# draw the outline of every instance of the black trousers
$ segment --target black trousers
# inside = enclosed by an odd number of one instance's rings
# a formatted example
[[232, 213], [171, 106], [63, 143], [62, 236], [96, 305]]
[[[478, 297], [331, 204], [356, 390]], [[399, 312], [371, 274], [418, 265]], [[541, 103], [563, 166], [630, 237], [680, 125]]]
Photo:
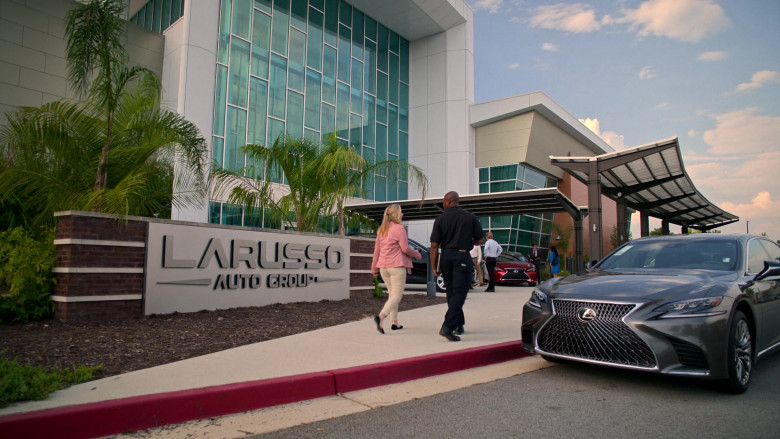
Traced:
[[494, 280], [494, 271], [497, 260], [497, 258], [493, 257], [486, 257], [486, 265], [488, 272], [488, 280], [489, 278], [488, 290], [493, 290], [495, 281]]
[[448, 307], [443, 325], [449, 330], [454, 330], [458, 326], [465, 324], [465, 317], [463, 312], [463, 308], [473, 275], [473, 262], [468, 252], [460, 252], [456, 250], [442, 250], [440, 268], [445, 283]]

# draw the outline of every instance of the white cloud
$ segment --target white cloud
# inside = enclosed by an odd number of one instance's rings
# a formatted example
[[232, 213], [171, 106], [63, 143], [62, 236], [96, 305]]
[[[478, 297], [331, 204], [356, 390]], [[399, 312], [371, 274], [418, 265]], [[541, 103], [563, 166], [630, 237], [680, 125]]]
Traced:
[[499, 10], [503, 3], [503, 0], [478, 0], [474, 2], [474, 10], [485, 9], [491, 13], [495, 13]]
[[709, 147], [708, 152], [718, 155], [742, 156], [746, 154], [768, 152], [777, 150], [777, 141], [780, 137], [780, 117], [757, 115], [758, 108], [746, 108], [713, 116], [717, 123], [714, 129], [705, 131], [702, 137]]
[[600, 127], [600, 123], [598, 119], [585, 118], [587, 119], [579, 119], [580, 122], [597, 135], [615, 150], [626, 149], [624, 136], [612, 131], [601, 132]]
[[655, 77], [656, 76], [654, 68], [651, 66], [647, 66], [642, 68], [638, 74], [639, 78], [644, 79], [651, 79]]
[[772, 194], [780, 195], [780, 179], [771, 178], [780, 168], [780, 150], [757, 154], [752, 154], [745, 160], [741, 157], [729, 158], [710, 155], [702, 156], [685, 156], [684, 161], [686, 170], [699, 191], [712, 202], [724, 210], [740, 217], [740, 222], [722, 228], [723, 233], [744, 233], [746, 229], [746, 221], [750, 221], [750, 231], [757, 234], [765, 232], [775, 239], [780, 239], [780, 224], [777, 220], [777, 214], [780, 210], [780, 202], [772, 200]]
[[726, 59], [727, 53], [723, 51], [706, 51], [708, 52], [703, 52], [697, 57], [701, 61], [709, 62], [720, 61]]
[[586, 33], [596, 31], [600, 29], [602, 25], [598, 20], [594, 9], [591, 5], [580, 3], [569, 4], [561, 3], [539, 6], [535, 8], [534, 14], [529, 20], [531, 27], [538, 28], [564, 31], [572, 33]]
[[519, 63], [515, 63], [508, 65], [508, 69], [513, 70], [519, 68]]
[[751, 91], [762, 87], [767, 84], [780, 83], [780, 73], [776, 71], [764, 70], [753, 74], [749, 83], [742, 83], [738, 85], [734, 91], [735, 93]]
[[619, 23], [628, 23], [632, 31], [637, 31], [640, 36], [654, 35], [666, 37], [686, 42], [697, 42], [730, 26], [731, 22], [721, 7], [712, 0], [649, 0], [640, 4], [637, 9], [622, 9], [622, 16], [615, 20]]
[[659, 102], [655, 107], [655, 109], [659, 110], [668, 108], [670, 107], [670, 103], [668, 102]]
[[557, 45], [553, 43], [546, 42], [541, 45], [542, 50], [552, 52], [556, 52], [558, 51], [558, 47]]

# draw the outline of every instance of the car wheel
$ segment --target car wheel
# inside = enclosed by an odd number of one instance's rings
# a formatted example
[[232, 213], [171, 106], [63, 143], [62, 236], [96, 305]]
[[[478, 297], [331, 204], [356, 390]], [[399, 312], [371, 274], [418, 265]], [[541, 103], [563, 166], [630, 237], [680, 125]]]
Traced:
[[446, 292], [446, 288], [442, 274], [439, 274], [436, 279], [436, 288], [437, 292]]
[[748, 388], [752, 374], [753, 354], [752, 336], [748, 320], [743, 312], [737, 311], [733, 317], [729, 335], [727, 356], [729, 377], [723, 384], [724, 390], [730, 393], [737, 394], [745, 392]]

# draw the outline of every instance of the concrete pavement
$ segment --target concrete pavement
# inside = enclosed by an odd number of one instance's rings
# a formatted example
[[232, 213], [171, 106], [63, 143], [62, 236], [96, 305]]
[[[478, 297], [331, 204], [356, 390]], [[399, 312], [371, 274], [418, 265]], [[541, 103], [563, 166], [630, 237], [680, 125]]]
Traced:
[[[147, 428], [331, 396], [394, 383], [404, 382], [517, 359], [526, 356], [521, 349], [520, 334], [522, 307], [532, 291], [529, 287], [500, 287], [493, 293], [485, 293], [478, 289], [471, 292], [464, 308], [466, 315], [466, 332], [460, 342], [449, 342], [438, 334], [447, 305], [438, 305], [401, 312], [399, 318], [404, 330], [391, 331], [387, 321], [385, 336], [377, 333], [372, 318], [232, 349], [156, 367], [80, 384], [54, 393], [46, 400], [15, 404], [0, 411], [0, 438], [52, 437], [88, 438]], [[411, 286], [407, 294], [425, 294], [422, 290], [413, 291]]]

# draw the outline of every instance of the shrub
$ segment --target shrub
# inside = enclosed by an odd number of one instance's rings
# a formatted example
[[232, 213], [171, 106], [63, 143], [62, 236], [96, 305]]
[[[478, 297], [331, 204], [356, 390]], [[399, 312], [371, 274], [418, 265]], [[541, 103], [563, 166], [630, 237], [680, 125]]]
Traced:
[[55, 306], [49, 297], [55, 281], [52, 272], [56, 259], [55, 248], [53, 241], [55, 235], [53, 230], [48, 231], [37, 237], [23, 228], [17, 227], [0, 233], [0, 322], [7, 321], [27, 322], [31, 320], [39, 320], [51, 317]]
[[80, 366], [71, 370], [63, 370], [55, 369], [47, 372], [43, 367], [19, 364], [16, 359], [10, 361], [4, 358], [0, 358], [0, 409], [16, 401], [35, 400], [41, 400], [47, 398], [50, 393], [68, 386], [91, 380], [94, 372], [102, 367], [102, 364], [94, 367]]
[[381, 298], [385, 296], [384, 292], [380, 286], [380, 283], [377, 276], [373, 276], [373, 283], [374, 287], [372, 296], [376, 298]]

